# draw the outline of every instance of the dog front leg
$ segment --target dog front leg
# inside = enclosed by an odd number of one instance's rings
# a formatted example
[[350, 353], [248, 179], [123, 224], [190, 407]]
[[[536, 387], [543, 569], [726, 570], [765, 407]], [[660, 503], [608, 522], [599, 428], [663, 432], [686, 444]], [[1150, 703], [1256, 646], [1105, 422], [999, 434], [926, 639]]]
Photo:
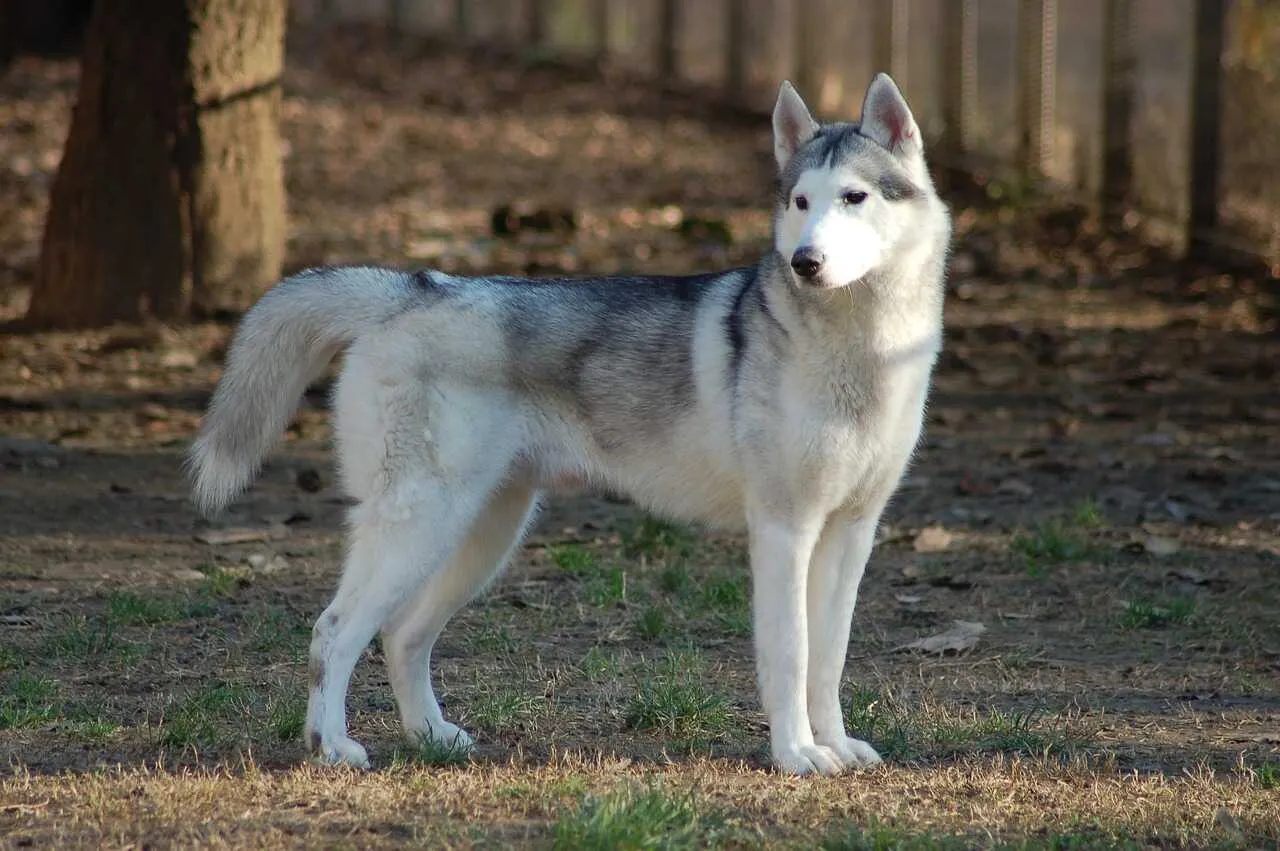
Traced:
[[807, 671], [809, 662], [806, 593], [808, 568], [820, 525], [789, 522], [766, 515], [755, 516], [750, 524], [750, 550], [753, 580], [753, 617], [757, 669], [762, 706], [769, 721], [772, 759], [781, 771], [792, 774], [837, 774], [842, 768], [841, 760], [830, 749], [816, 744], [811, 729], [806, 698]]

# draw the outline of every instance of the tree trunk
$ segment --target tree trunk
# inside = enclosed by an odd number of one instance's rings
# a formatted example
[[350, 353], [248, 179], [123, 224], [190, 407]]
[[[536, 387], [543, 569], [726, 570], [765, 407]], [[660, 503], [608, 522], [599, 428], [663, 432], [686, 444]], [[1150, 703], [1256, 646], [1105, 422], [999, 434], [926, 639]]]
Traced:
[[65, 150], [54, 184], [28, 320], [39, 326], [81, 327], [148, 318], [186, 318], [242, 308], [279, 276], [284, 236], [284, 195], [278, 122], [286, 0], [98, 0], [86, 39], [78, 97]]

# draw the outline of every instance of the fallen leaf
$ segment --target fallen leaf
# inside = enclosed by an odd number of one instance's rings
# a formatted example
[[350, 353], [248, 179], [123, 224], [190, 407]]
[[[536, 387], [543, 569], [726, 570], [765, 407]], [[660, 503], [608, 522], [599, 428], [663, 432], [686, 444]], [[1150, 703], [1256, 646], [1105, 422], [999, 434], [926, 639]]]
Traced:
[[254, 528], [241, 527], [237, 528], [211, 529], [196, 533], [193, 538], [198, 542], [216, 546], [266, 541], [270, 539], [275, 533], [273, 529], [262, 527]]
[[1168, 575], [1198, 585], [1208, 585], [1212, 581], [1202, 572], [1193, 568], [1185, 567], [1183, 568], [1175, 568], [1168, 571]]
[[945, 527], [936, 525], [922, 528], [914, 539], [913, 546], [915, 551], [921, 553], [931, 553], [945, 551], [950, 545], [954, 537]]
[[1147, 553], [1157, 557], [1165, 557], [1175, 554], [1180, 551], [1180, 545], [1176, 539], [1160, 536], [1152, 535], [1143, 540], [1143, 548]]
[[998, 484], [996, 489], [997, 493], [1021, 497], [1028, 498], [1034, 495], [1034, 489], [1027, 483], [1015, 478], [1012, 478], [1004, 480]]
[[895, 652], [910, 651], [917, 651], [934, 654], [955, 653], [963, 653], [972, 649], [986, 629], [983, 623], [957, 620], [952, 628], [944, 632], [908, 643], [895, 648]]

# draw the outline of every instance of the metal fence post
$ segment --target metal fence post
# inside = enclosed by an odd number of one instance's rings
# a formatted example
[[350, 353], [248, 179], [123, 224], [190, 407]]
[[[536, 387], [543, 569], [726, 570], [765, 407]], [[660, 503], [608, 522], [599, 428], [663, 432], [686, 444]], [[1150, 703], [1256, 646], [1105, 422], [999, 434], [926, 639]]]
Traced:
[[1193, 36], [1194, 40], [1189, 124], [1190, 132], [1190, 157], [1189, 212], [1186, 235], [1186, 250], [1189, 256], [1204, 255], [1212, 242], [1213, 232], [1218, 223], [1218, 201], [1221, 166], [1222, 58], [1225, 41], [1226, 8], [1222, 0], [1196, 0]]
[[1044, 177], [1052, 168], [1056, 79], [1057, 0], [1021, 0], [1019, 18], [1019, 84], [1021, 91], [1019, 102], [1020, 157], [1024, 175], [1032, 179]]
[[1113, 225], [1118, 224], [1132, 203], [1133, 175], [1133, 151], [1131, 139], [1136, 65], [1133, 0], [1107, 0], [1104, 13], [1103, 49], [1104, 73], [1103, 92], [1101, 209], [1104, 220]]
[[944, 123], [942, 146], [951, 169], [958, 169], [968, 151], [968, 136], [977, 90], [977, 0], [949, 0], [944, 6], [943, 33], [943, 79], [942, 108]]

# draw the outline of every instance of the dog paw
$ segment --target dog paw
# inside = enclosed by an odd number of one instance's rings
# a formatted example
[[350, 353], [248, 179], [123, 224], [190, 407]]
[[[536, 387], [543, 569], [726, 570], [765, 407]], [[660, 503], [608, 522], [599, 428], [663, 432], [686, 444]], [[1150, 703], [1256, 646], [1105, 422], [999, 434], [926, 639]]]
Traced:
[[333, 766], [348, 766], [363, 769], [370, 769], [370, 763], [365, 748], [354, 740], [348, 737], [343, 737], [329, 741], [322, 741], [313, 756], [313, 761], [319, 764]]
[[828, 748], [839, 760], [844, 769], [858, 769], [869, 768], [880, 764], [884, 761], [879, 754], [866, 742], [843, 734], [831, 739], [819, 739], [819, 745]]
[[460, 753], [469, 753], [474, 747], [473, 739], [466, 731], [456, 725], [449, 722], [443, 722], [440, 724], [406, 731], [411, 744], [417, 745], [428, 742], [441, 746]]
[[795, 775], [805, 775], [820, 774], [826, 776], [833, 776], [843, 771], [843, 766], [837, 754], [833, 750], [820, 745], [810, 744], [808, 745], [793, 745], [774, 749], [773, 761], [781, 773]]

